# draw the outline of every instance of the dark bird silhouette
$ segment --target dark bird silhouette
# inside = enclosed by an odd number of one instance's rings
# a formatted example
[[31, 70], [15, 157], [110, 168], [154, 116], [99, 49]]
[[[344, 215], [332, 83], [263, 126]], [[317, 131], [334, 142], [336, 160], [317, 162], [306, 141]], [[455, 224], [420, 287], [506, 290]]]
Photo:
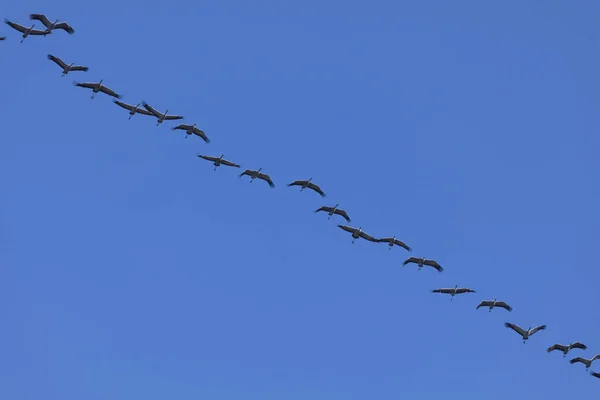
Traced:
[[224, 159], [224, 154], [223, 154], [219, 157], [207, 156], [201, 155], [197, 155], [198, 157], [208, 161], [212, 162], [214, 166], [214, 167], [215, 172], [218, 166], [222, 165], [239, 168], [241, 166], [230, 161]]
[[323, 197], [327, 196], [326, 195], [321, 189], [319, 186], [311, 182], [313, 178], [311, 178], [307, 180], [297, 180], [289, 184], [288, 183], [288, 187], [295, 186], [300, 186], [302, 191], [306, 188], [308, 188], [318, 193]]
[[432, 290], [432, 293], [450, 294], [452, 300], [455, 295], [467, 293], [476, 293], [476, 291], [469, 288], [458, 288], [456, 285], [455, 288], [443, 288]]
[[61, 29], [65, 31], [70, 34], [73, 34], [75, 31], [71, 26], [64, 22], [59, 22], [59, 20], [55, 20], [54, 22], [50, 22], [47, 17], [43, 14], [30, 14], [30, 20], [35, 20], [39, 21], [47, 28], [46, 32], [49, 33], [53, 30], [57, 29]]
[[262, 168], [261, 168], [257, 170], [253, 170], [247, 169], [238, 176], [241, 177], [245, 175], [250, 176], [251, 180], [250, 179], [250, 183], [252, 183], [254, 179], [259, 179], [263, 180], [268, 183], [271, 188], [274, 188], [275, 186], [269, 175], [262, 173], [261, 172]]
[[518, 326], [518, 325], [506, 322], [504, 326], [513, 330], [519, 334], [523, 339], [523, 343], [527, 343], [526, 342], [532, 335], [541, 330], [545, 330], [546, 329], [546, 325], [537, 326], [533, 328], [530, 327], [530, 328], [526, 330]]
[[84, 66], [76, 65], [73, 64], [75, 63], [67, 64], [61, 59], [51, 54], [47, 54], [47, 58], [55, 63], [63, 69], [62, 75], [63, 77], [67, 74], [72, 71], [81, 71], [86, 72], [89, 68]]
[[351, 233], [353, 238], [352, 243], [354, 243], [358, 238], [362, 238], [368, 241], [373, 242], [377, 242], [377, 239], [363, 231], [361, 227], [357, 228], [352, 227], [344, 225], [338, 225], [338, 227], [347, 232]]
[[21, 44], [29, 36], [46, 36], [49, 32], [42, 30], [38, 30], [34, 29], [35, 24], [28, 28], [16, 23], [12, 22], [5, 18], [4, 22], [12, 28], [22, 33], [22, 37]]
[[175, 115], [169, 115], [167, 110], [163, 113], [161, 113], [155, 109], [145, 102], [142, 102], [142, 105], [157, 118], [157, 126], [166, 120], [179, 120], [184, 118], [183, 116]]
[[154, 115], [150, 112], [144, 109], [139, 107], [140, 106], [139, 102], [137, 105], [133, 106], [133, 105], [118, 101], [119, 100], [114, 100], [114, 103], [124, 109], [128, 110], [129, 112], [129, 119], [131, 119], [133, 115], [138, 114], [150, 116]]
[[0, 41], [4, 41], [6, 38], [7, 37], [1, 36], [0, 37]]
[[596, 354], [590, 359], [586, 359], [581, 357], [577, 357], [570, 360], [569, 363], [571, 364], [578, 363], [578, 362], [583, 364], [586, 366], [586, 370], [588, 370], [591, 366], [591, 365], [595, 360], [600, 358], [600, 355]]
[[405, 266], [410, 263], [417, 264], [419, 271], [424, 266], [429, 266], [434, 268], [439, 271], [437, 272], [442, 272], [444, 269], [441, 265], [434, 260], [422, 258], [415, 257], [411, 257], [409, 258], [403, 262], [403, 266]]
[[557, 350], [563, 352], [563, 357], [566, 357], [567, 354], [570, 350], [575, 349], [579, 349], [586, 350], [587, 346], [579, 342], [575, 342], [568, 345], [555, 344], [549, 347], [547, 350], [548, 353], [552, 352]]
[[493, 308], [494, 308], [498, 307], [503, 308], [510, 312], [513, 309], [509, 305], [504, 302], [501, 301], [499, 302], [495, 299], [491, 301], [483, 301], [475, 308], [478, 309], [481, 307], [489, 307], [489, 312], [491, 312]]
[[186, 132], [186, 138], [190, 135], [194, 134], [198, 136], [203, 139], [206, 143], [210, 143], [210, 139], [207, 136], [204, 131], [198, 128], [196, 128], [196, 124], [192, 125], [181, 124], [177, 126], [172, 128], [172, 130], [182, 130]]
[[395, 245], [403, 248], [410, 252], [412, 249], [407, 245], [403, 242], [399, 240], [394, 236], [394, 237], [379, 238], [376, 240], [380, 243], [388, 243], [389, 247], [389, 251]]
[[334, 207], [322, 206], [319, 209], [315, 210], [315, 213], [322, 212], [327, 212], [329, 216], [328, 219], [330, 219], [333, 214], [339, 215], [342, 216], [348, 223], [352, 222], [346, 211], [343, 210], [338, 208], [339, 204], [336, 204]]
[[99, 80], [101, 81], [97, 83], [93, 83], [87, 82], [83, 83], [73, 82], [74, 86], [91, 89], [93, 93], [91, 97], [93, 100], [95, 96], [99, 91], [113, 97], [121, 99], [119, 98], [123, 97], [121, 96], [106, 86], [102, 85], [103, 80]]

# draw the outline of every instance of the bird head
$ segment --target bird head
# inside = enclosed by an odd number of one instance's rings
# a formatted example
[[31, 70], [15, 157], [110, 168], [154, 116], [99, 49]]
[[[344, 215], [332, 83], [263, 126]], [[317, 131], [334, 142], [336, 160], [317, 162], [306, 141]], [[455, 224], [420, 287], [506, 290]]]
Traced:
[[258, 174], [262, 169], [262, 167], [258, 169], [257, 172]]
[[102, 84], [103, 80], [102, 78], [99, 82], [99, 84]]
[[220, 157], [220, 159], [223, 159], [224, 155], [223, 153]]
[[334, 207], [335, 210], [339, 205], [340, 204], [336, 204]]
[[309, 182], [313, 179], [311, 178], [313, 177], [309, 178], [307, 182]]

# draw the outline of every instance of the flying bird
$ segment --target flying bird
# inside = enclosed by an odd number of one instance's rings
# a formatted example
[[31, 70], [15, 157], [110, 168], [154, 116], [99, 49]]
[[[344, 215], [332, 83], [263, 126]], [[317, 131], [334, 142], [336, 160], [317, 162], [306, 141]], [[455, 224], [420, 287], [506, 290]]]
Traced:
[[39, 21], [47, 28], [46, 32], [49, 33], [53, 30], [57, 29], [61, 29], [65, 31], [70, 34], [73, 34], [75, 31], [71, 26], [64, 22], [59, 22], [59, 20], [55, 20], [55, 22], [50, 22], [47, 17], [43, 14], [30, 14], [30, 20], [35, 20]]
[[600, 378], [600, 373], [591, 371], [590, 374], [591, 375], [597, 378]]
[[74, 63], [68, 64], [66, 64], [63, 60], [58, 57], [51, 55], [53, 54], [49, 54], [48, 53], [47, 58], [55, 63], [63, 69], [62, 77], [63, 75], [63, 77], [67, 74], [72, 71], [82, 71], [84, 72], [88, 71], [88, 67], [78, 65], [74, 65]]
[[253, 170], [247, 169], [238, 176], [241, 177], [245, 175], [250, 176], [250, 183], [252, 183], [254, 179], [258, 178], [267, 182], [271, 188], [274, 188], [275, 186], [269, 175], [262, 173], [261, 172], [262, 168], [261, 168], [257, 170]]
[[215, 172], [220, 165], [222, 165], [239, 168], [241, 166], [230, 161], [224, 159], [224, 154], [223, 154], [219, 157], [207, 156], [201, 155], [197, 155], [198, 157], [208, 161], [213, 162]]
[[322, 211], [327, 212], [329, 216], [328, 219], [330, 219], [333, 214], [339, 215], [342, 216], [349, 224], [351, 221], [346, 211], [339, 209], [338, 208], [339, 204], [336, 204], [334, 207], [322, 206], [319, 209], [315, 210], [315, 214]]
[[570, 365], [578, 362], [583, 364], [586, 366], [586, 370], [588, 370], [591, 366], [591, 365], [595, 360], [600, 358], [600, 354], [595, 354], [591, 359], [587, 359], [580, 357], [573, 358], [573, 359], [569, 361]]
[[172, 130], [182, 130], [186, 131], [186, 138], [190, 135], [194, 134], [198, 136], [203, 139], [206, 143], [210, 143], [210, 139], [207, 136], [204, 131], [198, 128], [196, 128], [196, 124], [192, 125], [181, 124], [177, 126], [172, 128]]
[[395, 245], [399, 246], [405, 249], [409, 252], [413, 250], [407, 245], [403, 242], [399, 240], [394, 236], [395, 237], [381, 238], [377, 239], [378, 242], [381, 242], [388, 243], [389, 247], [389, 251]]
[[450, 294], [451, 296], [451, 301], [455, 295], [467, 293], [476, 293], [476, 291], [469, 288], [458, 288], [456, 285], [455, 288], [443, 288], [432, 290], [432, 293]]
[[138, 114], [150, 116], [154, 115], [150, 112], [144, 109], [139, 107], [140, 106], [139, 102], [137, 105], [133, 106], [133, 105], [118, 101], [119, 100], [114, 100], [114, 103], [124, 109], [128, 110], [129, 112], [129, 119], [131, 119], [133, 115]]
[[403, 262], [403, 266], [405, 266], [410, 263], [413, 263], [418, 265], [418, 270], [420, 271], [423, 266], [429, 266], [434, 268], [440, 272], [442, 272], [444, 269], [441, 265], [434, 260], [428, 259], [415, 257], [411, 257], [409, 258]]
[[527, 343], [526, 342], [532, 335], [541, 330], [545, 330], [547, 325], [543, 325], [537, 326], [533, 328], [529, 327], [530, 328], [526, 330], [518, 326], [518, 325], [506, 322], [504, 325], [508, 328], [512, 329], [520, 335], [521, 335], [523, 339], [523, 343]]
[[142, 105], [158, 119], [157, 122], [157, 126], [166, 120], [179, 120], [184, 118], [183, 116], [175, 115], [169, 115], [167, 110], [163, 113], [161, 113], [155, 109], [145, 102], [142, 102]]
[[579, 349], [586, 350], [587, 346], [579, 342], [575, 342], [568, 345], [555, 344], [551, 346], [547, 349], [548, 354], [549, 353], [556, 350], [563, 352], [563, 357], [566, 357], [567, 353], [572, 349]]
[[494, 308], [498, 307], [503, 308], [510, 312], [513, 309], [507, 303], [500, 301], [496, 301], [496, 299], [495, 299], [491, 301], [483, 301], [475, 308], [478, 309], [481, 307], [489, 307], [489, 312], [491, 312], [493, 308]]
[[352, 239], [353, 237], [352, 243], [354, 243], [358, 238], [362, 238], [368, 241], [373, 242], [377, 242], [377, 239], [370, 235], [364, 232], [361, 227], [357, 228], [352, 227], [344, 225], [338, 225], [338, 227], [346, 231], [347, 232], [352, 233]]
[[113, 97], [120, 99], [122, 96], [118, 94], [106, 86], [102, 85], [103, 80], [101, 80], [97, 83], [93, 83], [87, 82], [83, 83], [73, 82], [74, 86], [91, 89], [93, 93], [91, 97], [93, 100], [95, 96], [99, 91]]
[[327, 196], [326, 195], [321, 189], [319, 186], [311, 182], [313, 178], [311, 178], [307, 180], [297, 180], [289, 184], [288, 183], [288, 187], [295, 186], [300, 186], [302, 191], [307, 188], [311, 189], [316, 192], [320, 194], [323, 197]]
[[35, 25], [34, 23], [31, 27], [27, 28], [19, 24], [12, 22], [9, 20], [5, 18], [4, 22], [14, 29], [22, 33], [22, 38], [21, 43], [29, 36], [46, 36], [49, 32], [41, 30], [38, 30], [34, 29]]

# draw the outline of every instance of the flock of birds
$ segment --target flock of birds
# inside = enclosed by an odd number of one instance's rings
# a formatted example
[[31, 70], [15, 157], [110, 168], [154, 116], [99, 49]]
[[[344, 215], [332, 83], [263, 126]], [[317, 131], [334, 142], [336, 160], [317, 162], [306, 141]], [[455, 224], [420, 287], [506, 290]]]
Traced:
[[[114, 103], [129, 112], [129, 120], [136, 114], [149, 116], [157, 118], [157, 126], [165, 121], [182, 120], [183, 116], [171, 114], [167, 110], [163, 113], [143, 101], [135, 105], [129, 104], [119, 101], [123, 97], [100, 82], [74, 82], [75, 86], [92, 90], [92, 100], [100, 92], [115, 98]], [[28, 36], [46, 36], [58, 29], [63, 30], [70, 34], [76, 32], [68, 23], [57, 20], [51, 22], [44, 14], [29, 14], [30, 20], [42, 22], [46, 29], [35, 29], [35, 23], [27, 27], [5, 19], [5, 23], [22, 34], [21, 44]], [[405, 243], [395, 237], [389, 237], [377, 238], [363, 231], [361, 226], [357, 228], [347, 225], [337, 225], [343, 230], [351, 234], [353, 243], [360, 238], [373, 243], [387, 243], [390, 249], [395, 246], [400, 246], [409, 252], [413, 250]], [[503, 325], [520, 335], [524, 343], [536, 333], [546, 329], [546, 325], [541, 325], [525, 329], [515, 324], [507, 322]], [[89, 67], [79, 65], [69, 64], [52, 54], [48, 54], [47, 58], [57, 64], [62, 70], [62, 76], [75, 71], [87, 72]], [[415, 264], [419, 270], [425, 266], [431, 267], [441, 273], [444, 269], [439, 263], [432, 259], [409, 257], [402, 265]], [[248, 176], [251, 184], [255, 179], [264, 180], [271, 188], [275, 187], [272, 178], [260, 168], [256, 170], [246, 169], [238, 177]], [[555, 344], [547, 348], [547, 352], [561, 351], [564, 358], [573, 349], [587, 350], [587, 346], [579, 341], [568, 344]], [[327, 196], [320, 187], [310, 179], [306, 180], [297, 180], [289, 183], [287, 187], [296, 186], [300, 187], [300, 191], [310, 189], [323, 197]], [[220, 157], [201, 155], [196, 156], [212, 163], [215, 171], [219, 166], [226, 166], [241, 169], [240, 165], [228, 160], [227, 161], [222, 153]], [[171, 129], [185, 131], [187, 137], [193, 134], [203, 139], [207, 143], [211, 142], [205, 133], [194, 125], [180, 124]], [[441, 288], [432, 290], [432, 293], [449, 294], [451, 301], [457, 294], [476, 293], [472, 288], [454, 286], [454, 288]], [[349, 224], [351, 220], [347, 212], [336, 206], [321, 206], [314, 213], [324, 212], [328, 214], [328, 220], [334, 215], [342, 216]], [[495, 308], [502, 308], [510, 312], [513, 308], [505, 302], [494, 299], [481, 301], [476, 308], [487, 307], [490, 312]], [[584, 365], [587, 371], [595, 360], [600, 359], [600, 353], [590, 358], [576, 357], [570, 360], [571, 364], [580, 363]], [[590, 371], [590, 375], [600, 379], [600, 372]], [[6, 37], [0, 35], [0, 41], [4, 41]]]

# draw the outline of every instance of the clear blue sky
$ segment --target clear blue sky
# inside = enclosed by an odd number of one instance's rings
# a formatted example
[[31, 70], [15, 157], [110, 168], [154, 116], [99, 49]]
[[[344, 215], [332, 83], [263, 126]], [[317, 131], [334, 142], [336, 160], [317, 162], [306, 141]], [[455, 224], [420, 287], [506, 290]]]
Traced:
[[[93, 2], [64, 1], [54, 4], [39, 0], [6, 3], [2, 16], [26, 25], [29, 13], [43, 13], [73, 24], [75, 35], [59, 31], [46, 38], [30, 37], [21, 45], [19, 34], [2, 23], [0, 105], [3, 125], [0, 146], [0, 316], [0, 397], [9, 400], [161, 400], [432, 399], [575, 398], [598, 393], [600, 381], [546, 348], [554, 342], [584, 341], [590, 348], [572, 356], [600, 353], [600, 333], [597, 250], [600, 238], [599, 181], [600, 3], [594, 0], [568, 1], [305, 1]], [[205, 130], [212, 143], [171, 131], [172, 121], [157, 127], [153, 118], [129, 115], [101, 94], [90, 101], [90, 91], [72, 86], [72, 82], [101, 80], [132, 104], [144, 100], [161, 110], [169, 109]], [[377, 236], [397, 236], [415, 249], [411, 252], [363, 241], [352, 244], [350, 235], [335, 227], [344, 220], [312, 213], [318, 206], [338, 204], [349, 212], [354, 224]], [[224, 155], [246, 168], [264, 168], [278, 187], [237, 178], [237, 169], [214, 169], [197, 154]], [[408, 255], [433, 257], [445, 267], [444, 273], [400, 266]], [[540, 324], [549, 326], [525, 344], [502, 324], [508, 321], [527, 327]], [[91, 68], [61, 78], [61, 69], [46, 59], [47, 52]], [[291, 180], [313, 177], [329, 197], [285, 187]], [[496, 297], [514, 306], [514, 312], [474, 310], [479, 301]], [[478, 293], [453, 299], [429, 291], [456, 285], [472, 287]]]

